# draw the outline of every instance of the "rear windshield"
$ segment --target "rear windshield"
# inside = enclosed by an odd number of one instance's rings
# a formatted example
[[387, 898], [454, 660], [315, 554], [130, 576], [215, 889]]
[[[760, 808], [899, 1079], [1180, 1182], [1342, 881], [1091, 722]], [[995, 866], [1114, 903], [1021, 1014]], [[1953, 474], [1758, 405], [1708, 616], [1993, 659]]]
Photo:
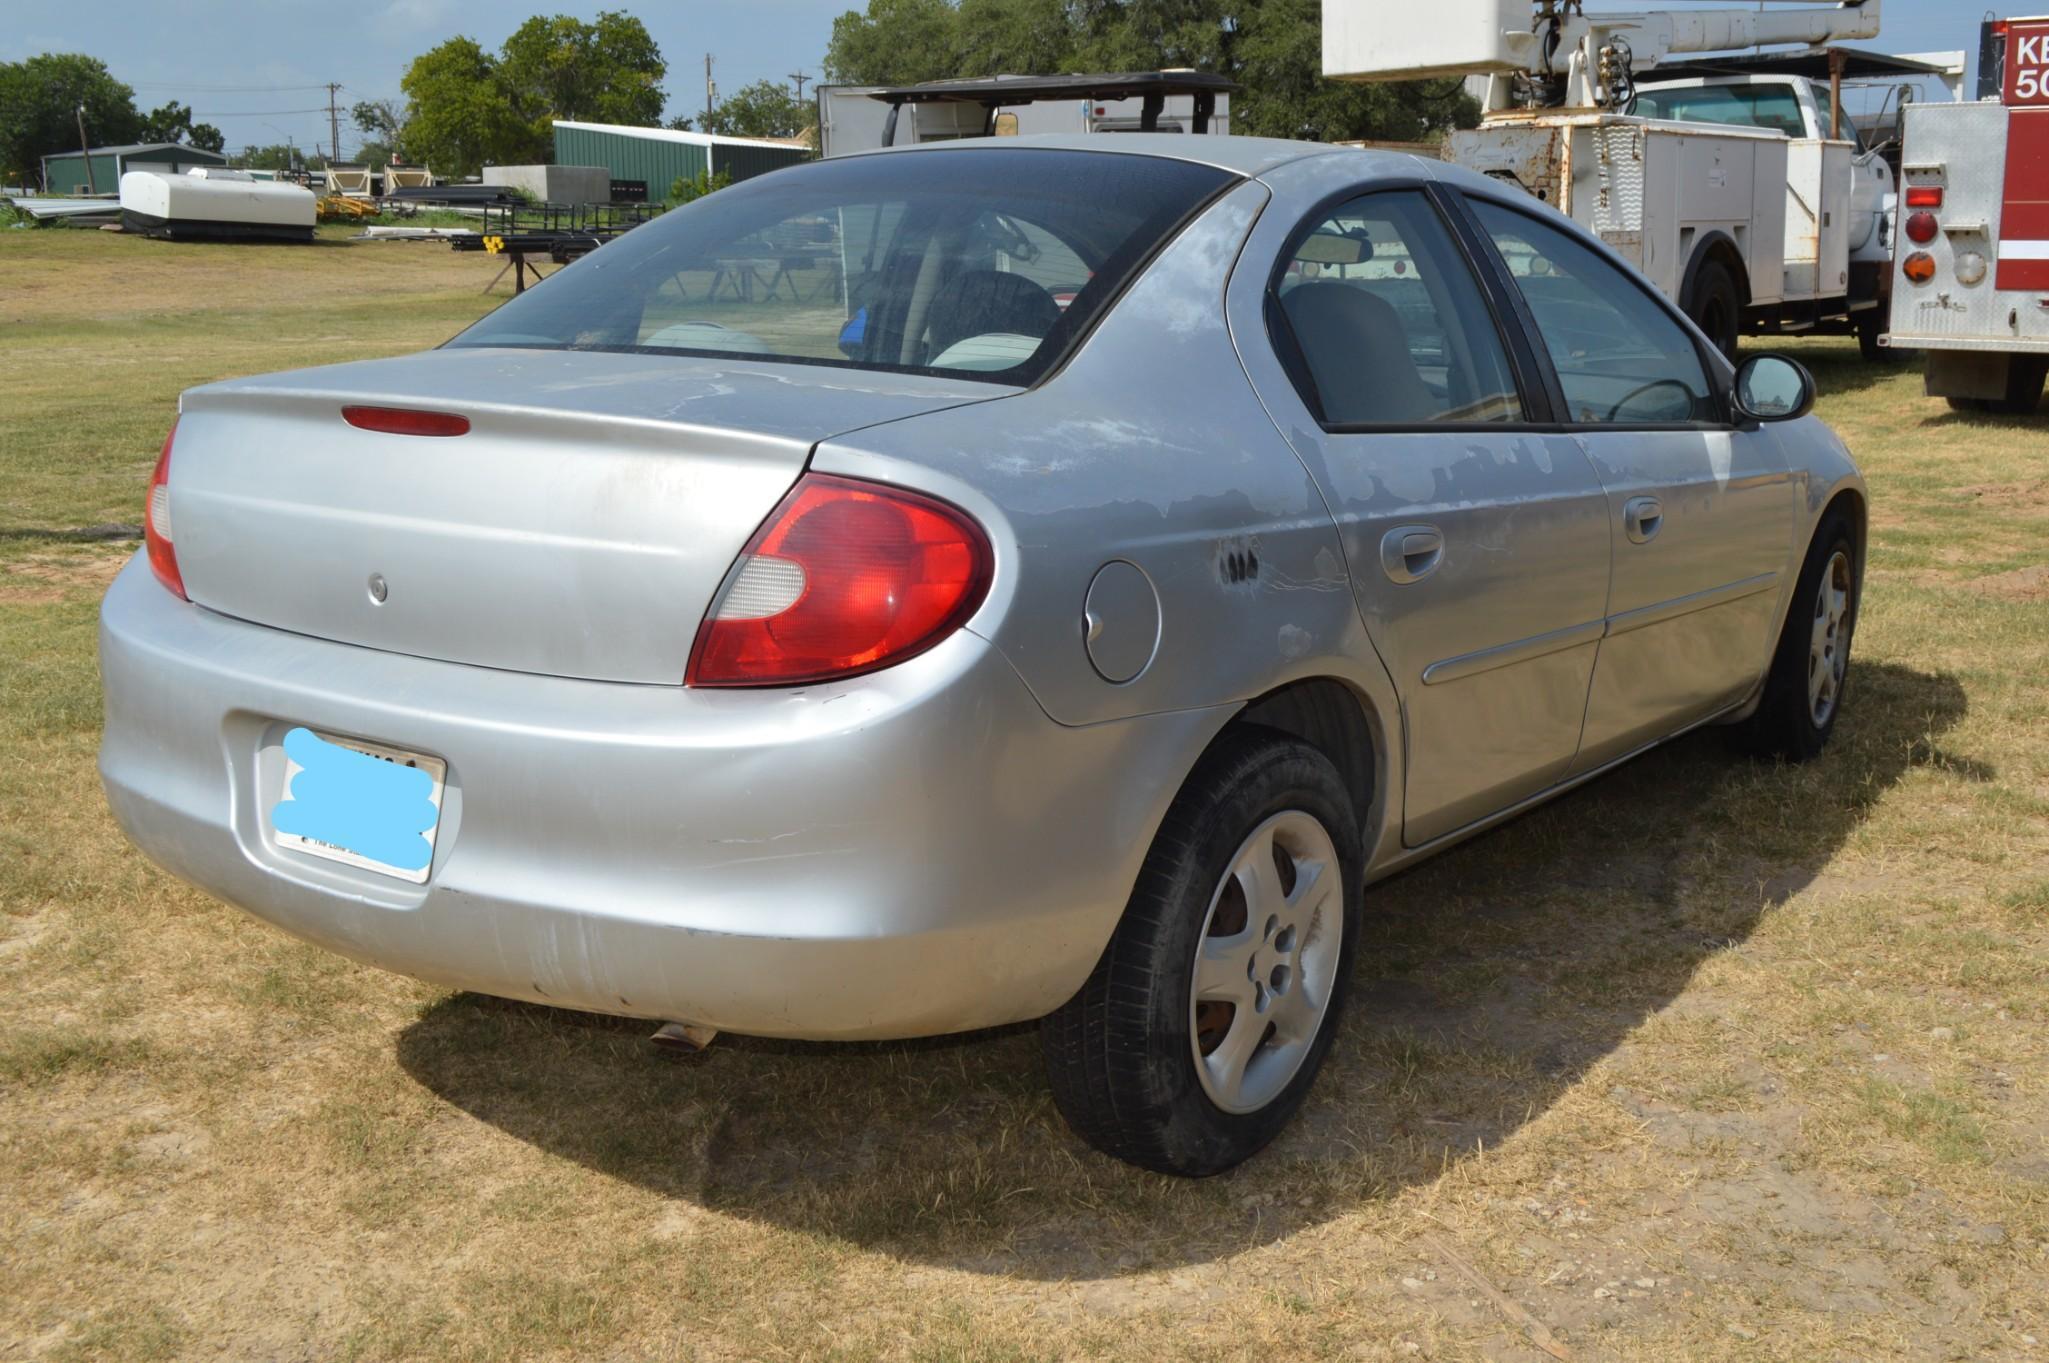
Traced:
[[623, 235], [540, 287], [513, 299], [449, 343], [454, 346], [536, 347], [746, 357], [973, 377], [1028, 385], [1081, 333], [1169, 233], [1236, 177], [1214, 168], [1170, 159], [1105, 153], [1011, 148], [857, 156], [789, 168], [719, 191]]
[[1793, 139], [1805, 138], [1805, 125], [1799, 100], [1792, 87], [1781, 84], [1666, 87], [1640, 90], [1628, 112], [1641, 117], [1751, 127], [1780, 132]]

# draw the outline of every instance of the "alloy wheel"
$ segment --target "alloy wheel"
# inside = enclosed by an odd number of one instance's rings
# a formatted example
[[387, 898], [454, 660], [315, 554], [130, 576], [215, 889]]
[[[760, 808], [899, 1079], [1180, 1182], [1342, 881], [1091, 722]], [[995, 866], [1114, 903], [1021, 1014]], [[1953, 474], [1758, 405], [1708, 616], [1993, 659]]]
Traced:
[[1266, 820], [1242, 843], [1212, 896], [1198, 944], [1191, 995], [1191, 1039], [1198, 1078], [1211, 1101], [1226, 1112], [1247, 1114], [1267, 1105], [1287, 1087], [1307, 1057], [1329, 1009], [1341, 955], [1345, 898], [1341, 865], [1330, 836], [1318, 819], [1302, 811], [1284, 811]]

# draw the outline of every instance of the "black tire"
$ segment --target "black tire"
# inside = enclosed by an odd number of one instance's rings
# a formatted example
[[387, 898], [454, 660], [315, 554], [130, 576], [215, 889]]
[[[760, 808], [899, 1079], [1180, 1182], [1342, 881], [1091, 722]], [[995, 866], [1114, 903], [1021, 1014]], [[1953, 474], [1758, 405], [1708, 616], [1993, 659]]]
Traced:
[[1991, 410], [1989, 401], [1985, 399], [1952, 396], [1946, 399], [1947, 404], [1952, 411], [1968, 413], [1984, 413]]
[[1718, 261], [1710, 260], [1702, 263], [1696, 274], [1686, 311], [1688, 315], [1724, 355], [1734, 363], [1738, 351], [1742, 301], [1734, 278], [1726, 267]]
[[2049, 358], [2033, 355], [2012, 355], [2010, 359], [2005, 393], [2002, 397], [1988, 401], [1987, 409], [1997, 414], [2019, 416], [2031, 415], [2038, 411], [2046, 377], [2049, 377]]
[[[1752, 754], [1802, 762], [1816, 758], [1827, 743], [1840, 714], [1852, 640], [1861, 601], [1861, 570], [1853, 527], [1847, 513], [1839, 508], [1829, 511], [1817, 529], [1804, 562], [1765, 684], [1762, 702], [1752, 717], [1735, 732], [1738, 746]], [[1813, 640], [1822, 605], [1821, 591], [1824, 575], [1839, 567], [1847, 576], [1847, 605], [1840, 626], [1833, 632], [1840, 665], [1826, 713], [1817, 719], [1809, 684], [1814, 666]]]
[[1882, 305], [1858, 314], [1854, 324], [1861, 358], [1867, 363], [1888, 364], [1897, 361], [1901, 356], [1893, 348], [1879, 345], [1879, 339], [1886, 329], [1886, 310]]
[[[1104, 1153], [1158, 1172], [1201, 1177], [1230, 1169], [1266, 1146], [1297, 1111], [1336, 1033], [1358, 933], [1364, 857], [1358, 820], [1338, 770], [1317, 749], [1285, 735], [1250, 727], [1221, 739], [1186, 782], [1158, 831], [1122, 920], [1090, 976], [1075, 997], [1041, 1023], [1042, 1045], [1055, 1103], [1078, 1135]], [[1339, 950], [1320, 1019], [1296, 1063], [1276, 1041], [1275, 1023], [1265, 1024], [1242, 1071], [1249, 1078], [1262, 1056], [1275, 1066], [1298, 1063], [1290, 1079], [1256, 1110], [1232, 1112], [1212, 1100], [1196, 1049], [1215, 1033], [1203, 1054], [1221, 1053], [1239, 1018], [1196, 1026], [1195, 970], [1206, 936], [1220, 944], [1255, 940], [1263, 929], [1240, 907], [1238, 931], [1222, 920], [1236, 882], [1226, 880], [1251, 837], [1275, 820], [1300, 821], [1305, 814], [1326, 833], [1340, 876]], [[1265, 994], [1246, 1024], [1279, 1010], [1286, 988], [1307, 989], [1308, 949], [1330, 925], [1320, 914], [1293, 940], [1304, 975]], [[1247, 958], [1247, 980], [1260, 979], [1289, 943], [1269, 933]], [[1306, 905], [1321, 877], [1291, 882], [1277, 859], [1276, 878]], [[1267, 1073], [1278, 1084], [1281, 1068]]]

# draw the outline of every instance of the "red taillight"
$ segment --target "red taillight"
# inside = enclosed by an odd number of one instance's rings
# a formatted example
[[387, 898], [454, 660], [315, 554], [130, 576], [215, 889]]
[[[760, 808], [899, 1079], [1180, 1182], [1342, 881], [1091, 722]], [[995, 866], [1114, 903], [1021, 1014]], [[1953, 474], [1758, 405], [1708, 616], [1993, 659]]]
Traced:
[[1940, 186], [1911, 186], [1906, 189], [1905, 202], [1908, 208], [1941, 208], [1944, 200], [1944, 189]]
[[188, 599], [178, 564], [174, 545], [168, 477], [177, 424], [176, 419], [165, 440], [150, 480], [145, 509], [145, 542], [150, 565], [161, 582], [182, 599]]
[[1938, 232], [1938, 222], [1933, 214], [1924, 211], [1911, 214], [1905, 223], [1905, 233], [1913, 242], [1925, 244], [1934, 240]]
[[458, 414], [410, 409], [366, 406], [345, 406], [341, 409], [344, 421], [360, 429], [394, 434], [442, 437], [462, 436], [470, 430], [470, 420]]
[[965, 621], [983, 599], [991, 574], [991, 552], [982, 528], [956, 507], [901, 489], [811, 473], [800, 480], [749, 542], [696, 639], [686, 677], [687, 685], [712, 687], [786, 685], [854, 675], [900, 662], [934, 645]]

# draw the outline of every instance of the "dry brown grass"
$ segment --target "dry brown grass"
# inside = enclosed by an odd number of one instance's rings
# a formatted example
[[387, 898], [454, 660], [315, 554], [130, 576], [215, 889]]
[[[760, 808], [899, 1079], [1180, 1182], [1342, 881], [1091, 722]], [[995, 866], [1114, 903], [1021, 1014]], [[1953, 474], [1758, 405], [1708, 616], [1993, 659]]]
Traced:
[[201, 378], [425, 345], [480, 307], [484, 263], [435, 248], [189, 249], [82, 234], [17, 233], [0, 243], [0, 310], [15, 321], [0, 410], [0, 1358], [1542, 1358], [1436, 1246], [1447, 1246], [1588, 1360], [2030, 1358], [2049, 1352], [2049, 928], [2049, 627], [2034, 589], [2046, 560], [2049, 424], [1958, 418], [1921, 396], [1915, 374], [1860, 368], [1851, 347], [1812, 345], [1829, 415], [1867, 464], [1877, 504], [1867, 606], [1838, 742], [1819, 764], [1791, 770], [1731, 760], [1712, 734], [1694, 737], [1378, 890], [1354, 1008], [1309, 1110], [1275, 1149], [1235, 1174], [1198, 1184], [1157, 1178], [1092, 1155], [1059, 1125], [1025, 1029], [906, 1046], [817, 1047], [731, 1038], [685, 1063], [651, 1052], [636, 1026], [432, 990], [306, 948], [165, 878], [128, 849], [104, 812], [92, 768], [98, 714], [90, 632], [98, 587], [120, 551], [76, 532], [133, 518], [173, 394]]

